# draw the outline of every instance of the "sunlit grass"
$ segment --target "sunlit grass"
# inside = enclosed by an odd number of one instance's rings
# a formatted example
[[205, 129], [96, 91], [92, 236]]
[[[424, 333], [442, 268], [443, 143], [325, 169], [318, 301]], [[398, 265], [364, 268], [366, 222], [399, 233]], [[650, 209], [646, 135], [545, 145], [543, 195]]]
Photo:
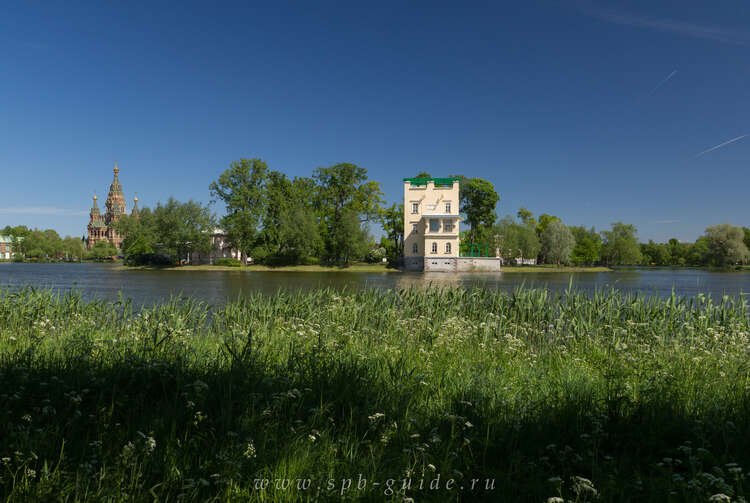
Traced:
[[[331, 290], [251, 296], [213, 309], [188, 297], [136, 312], [128, 302], [84, 302], [79, 295], [30, 290], [0, 293], [0, 495], [6, 501], [315, 501], [355, 499], [374, 501], [545, 501], [552, 496], [574, 501], [702, 501], [721, 493], [738, 502], [748, 491], [745, 474], [750, 465], [750, 336], [747, 303], [729, 298], [660, 299], [601, 292], [591, 295], [520, 289], [513, 295], [478, 289], [338, 292]], [[428, 489], [440, 474], [441, 490]]]

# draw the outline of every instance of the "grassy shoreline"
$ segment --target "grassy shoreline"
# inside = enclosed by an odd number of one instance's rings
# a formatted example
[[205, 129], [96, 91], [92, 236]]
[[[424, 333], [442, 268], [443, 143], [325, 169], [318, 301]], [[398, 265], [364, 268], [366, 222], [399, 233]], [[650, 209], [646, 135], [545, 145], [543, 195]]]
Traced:
[[237, 266], [239, 267], [210, 265], [155, 266], [130, 266], [120, 265], [119, 269], [126, 270], [147, 270], [180, 271], [186, 272], [199, 271], [219, 271], [252, 272], [260, 271], [265, 272], [329, 272], [333, 273], [344, 272], [364, 272], [368, 273], [377, 272], [385, 273], [400, 272], [399, 270], [390, 268], [379, 264], [354, 264], [348, 267], [327, 266], [315, 265], [303, 265], [272, 267], [261, 265]]
[[611, 272], [615, 270], [605, 266], [567, 266], [545, 265], [529, 265], [527, 266], [503, 266], [502, 272], [507, 273], [538, 273], [571, 272]]
[[[221, 271], [252, 272], [256, 271], [269, 272], [327, 272], [336, 273], [340, 272], [381, 273], [398, 273], [403, 271], [398, 269], [390, 268], [380, 264], [354, 264], [348, 267], [344, 267], [313, 265], [284, 266], [274, 267], [259, 265], [253, 265], [242, 267], [207, 265], [159, 266], [131, 266], [119, 265], [121, 270], [154, 270], [191, 272], [196, 271]], [[610, 272], [614, 270], [607, 267], [579, 267], [569, 266], [540, 265], [536, 266], [503, 266], [501, 273], [567, 273], [572, 272], [576, 273], [583, 272]]]
[[[738, 501], [750, 492], [744, 475], [750, 467], [750, 378], [747, 371], [750, 323], [747, 304], [729, 299], [651, 299], [614, 292], [551, 294], [545, 290], [519, 289], [512, 295], [484, 289], [431, 289], [341, 293], [331, 289], [252, 296], [212, 309], [190, 297], [134, 312], [129, 303], [84, 302], [78, 294], [56, 295], [47, 290], [0, 291], [0, 499], [6, 501], [236, 501], [269, 502], [362, 500], [367, 501], [545, 501], [554, 496], [570, 501], [701, 501], [721, 492]], [[419, 489], [420, 479], [428, 485], [440, 475], [440, 490]], [[293, 480], [291, 489], [278, 488], [274, 480]], [[296, 480], [312, 480], [312, 489], [298, 488]], [[370, 482], [357, 491], [358, 475]], [[478, 490], [470, 490], [473, 478], [480, 480]]]

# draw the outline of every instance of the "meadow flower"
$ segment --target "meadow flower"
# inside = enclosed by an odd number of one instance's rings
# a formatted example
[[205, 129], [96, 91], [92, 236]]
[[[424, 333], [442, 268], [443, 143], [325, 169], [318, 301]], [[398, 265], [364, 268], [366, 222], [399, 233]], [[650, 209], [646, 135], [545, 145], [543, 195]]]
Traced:
[[579, 496], [585, 495], [587, 494], [591, 496], [597, 496], [598, 492], [595, 488], [592, 482], [588, 479], [578, 476], [573, 476], [571, 479], [573, 483], [573, 491]]
[[131, 459], [134, 455], [136, 450], [136, 448], [133, 442], [128, 442], [124, 447], [123, 445], [122, 453], [121, 455], [126, 462]]
[[385, 414], [380, 412], [375, 413], [375, 414], [368, 416], [369, 421], [373, 423], [374, 423], [385, 417]]
[[250, 459], [252, 459], [256, 457], [256, 450], [254, 445], [252, 441], [247, 444], [247, 447], [243, 454], [245, 458]]

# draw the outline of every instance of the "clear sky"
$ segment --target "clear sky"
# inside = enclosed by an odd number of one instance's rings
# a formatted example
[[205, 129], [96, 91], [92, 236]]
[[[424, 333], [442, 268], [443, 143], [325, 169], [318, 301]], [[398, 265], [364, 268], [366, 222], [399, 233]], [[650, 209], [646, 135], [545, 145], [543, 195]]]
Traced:
[[3, 4], [0, 13], [0, 226], [20, 224], [58, 230], [61, 234], [84, 235], [93, 191], [104, 201], [116, 158], [129, 209], [136, 191], [143, 206], [171, 197], [209, 201], [208, 185], [236, 158], [257, 157], [290, 176], [309, 175], [314, 168], [341, 162], [355, 162], [381, 183], [388, 201], [400, 201], [403, 178], [425, 170], [436, 176], [458, 173], [491, 180], [501, 197], [497, 214], [515, 213], [519, 206], [560, 216], [566, 224], [606, 228], [615, 220], [637, 225], [641, 240], [695, 239], [711, 224], [750, 225], [747, 194], [750, 183], [750, 134], [750, 11], [746, 0], [724, 1], [530, 2], [259, 2], [197, 2], [16, 2]]

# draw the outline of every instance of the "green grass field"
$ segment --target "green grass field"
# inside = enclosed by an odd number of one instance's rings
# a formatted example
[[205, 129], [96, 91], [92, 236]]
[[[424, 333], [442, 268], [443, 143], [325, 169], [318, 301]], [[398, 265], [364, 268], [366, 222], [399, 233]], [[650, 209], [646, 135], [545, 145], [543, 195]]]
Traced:
[[0, 293], [0, 498], [4, 501], [416, 501], [632, 501], [671, 502], [744, 501], [750, 491], [750, 328], [747, 305], [728, 299], [648, 299], [614, 293], [552, 295], [543, 290], [519, 290], [513, 295], [479, 289], [282, 293], [272, 296], [255, 295], [213, 310], [191, 299], [177, 300], [135, 313], [128, 302], [84, 302], [79, 296], [30, 290]]

